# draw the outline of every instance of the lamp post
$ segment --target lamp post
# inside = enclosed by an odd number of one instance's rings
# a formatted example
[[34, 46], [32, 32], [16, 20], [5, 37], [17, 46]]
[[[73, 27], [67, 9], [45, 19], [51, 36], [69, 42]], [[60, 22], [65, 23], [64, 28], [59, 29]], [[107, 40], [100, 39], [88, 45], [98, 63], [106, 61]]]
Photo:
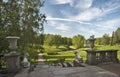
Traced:
[[8, 72], [15, 73], [20, 69], [19, 55], [16, 51], [17, 47], [17, 41], [19, 38], [20, 37], [13, 36], [9, 36], [5, 38], [8, 39], [10, 52], [11, 53], [5, 54], [6, 60], [6, 64], [8, 71]]
[[92, 37], [91, 35], [89, 39], [88, 39], [90, 43], [90, 47], [92, 51], [94, 48], [94, 43], [95, 39], [93, 34]]

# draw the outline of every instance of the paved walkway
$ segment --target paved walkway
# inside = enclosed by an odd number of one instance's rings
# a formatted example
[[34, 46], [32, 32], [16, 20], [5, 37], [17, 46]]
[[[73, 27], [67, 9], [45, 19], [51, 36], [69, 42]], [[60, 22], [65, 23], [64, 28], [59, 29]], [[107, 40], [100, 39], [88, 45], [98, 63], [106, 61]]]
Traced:
[[120, 74], [117, 74], [104, 69], [96, 66], [92, 66], [86, 65], [86, 67], [69, 67], [65, 68], [59, 67], [50, 66], [42, 64], [40, 65], [38, 65], [35, 69], [35, 70], [29, 73], [26, 71], [20, 73], [15, 76], [16, 77], [120, 77]]
[[15, 76], [16, 77], [120, 77], [120, 64], [115, 64], [111, 63], [105, 64], [100, 64], [96, 66], [92, 66], [85, 64], [85, 67], [67, 67], [65, 68], [57, 66], [50, 66], [45, 64], [42, 55], [43, 57], [43, 54], [39, 54], [39, 63], [35, 69], [33, 70], [35, 71], [29, 72], [28, 73], [28, 69], [29, 68], [23, 69], [23, 71]]

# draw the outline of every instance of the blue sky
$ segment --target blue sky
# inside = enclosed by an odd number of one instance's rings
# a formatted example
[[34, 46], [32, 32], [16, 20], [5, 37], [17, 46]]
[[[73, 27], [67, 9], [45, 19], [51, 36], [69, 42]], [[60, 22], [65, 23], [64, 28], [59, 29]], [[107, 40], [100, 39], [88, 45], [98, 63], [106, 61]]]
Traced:
[[41, 12], [45, 14], [46, 14], [47, 18], [47, 23], [44, 24], [45, 33], [55, 34], [59, 34], [63, 36], [72, 37], [75, 35], [79, 35], [77, 34], [83, 35], [87, 38], [92, 35], [95, 35], [95, 37], [102, 37], [102, 35], [106, 33], [110, 35], [111, 37], [112, 32], [116, 30], [119, 26], [120, 28], [120, 0], [41, 0], [46, 2], [44, 4], [44, 7], [41, 8]]

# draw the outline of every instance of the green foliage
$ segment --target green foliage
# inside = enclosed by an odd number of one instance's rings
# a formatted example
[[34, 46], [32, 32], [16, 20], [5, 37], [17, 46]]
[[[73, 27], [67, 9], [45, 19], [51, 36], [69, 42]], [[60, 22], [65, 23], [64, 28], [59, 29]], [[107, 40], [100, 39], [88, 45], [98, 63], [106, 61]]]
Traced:
[[47, 35], [43, 35], [45, 36], [44, 40], [44, 44], [50, 46], [51, 46], [55, 43], [53, 43], [54, 39], [53, 41], [53, 35], [49, 34], [45, 34]]
[[50, 46], [44, 45], [44, 50], [45, 48], [44, 52], [46, 53], [51, 52], [59, 52], [69, 50], [64, 46], [59, 46], [59, 48], [56, 48], [56, 46]]
[[55, 48], [59, 48], [60, 45], [63, 45], [69, 48], [70, 44], [71, 46], [71, 40], [72, 42], [71, 38], [63, 37], [60, 35], [47, 34], [43, 35], [45, 36], [44, 40], [44, 44], [48, 46], [53, 46], [53, 45], [57, 47]]
[[120, 44], [120, 28], [119, 28], [115, 31], [116, 43], [119, 44]]
[[100, 45], [104, 44], [103, 43], [102, 38], [96, 38], [95, 43], [95, 44]]
[[118, 28], [115, 32], [113, 31], [111, 39], [111, 45], [113, 45], [120, 44], [120, 28]]
[[[32, 0], [7, 0], [5, 1], [1, 0], [0, 3], [0, 9], [1, 7], [0, 12], [0, 53], [5, 53], [9, 51], [8, 48], [8, 41], [4, 38], [7, 36], [18, 36], [21, 38], [18, 41], [18, 49], [17, 51], [23, 55], [24, 53], [28, 52], [30, 55], [30, 61], [32, 62], [37, 60], [33, 60], [38, 58], [36, 57], [38, 56], [36, 56], [39, 49], [39, 51], [43, 50], [43, 47], [42, 47], [44, 39], [43, 41], [43, 32], [44, 28], [43, 25], [46, 20], [45, 21], [46, 16], [45, 15], [41, 13], [40, 9], [43, 5], [44, 4], [40, 1], [42, 0], [34, 0], [36, 1]], [[22, 57], [24, 56], [20, 56]]]
[[62, 45], [63, 45], [67, 47], [68, 49], [71, 44], [72, 46], [72, 39], [67, 37], [62, 37], [62, 41], [61, 39]]
[[47, 52], [47, 55], [57, 55], [59, 53], [55, 52]]
[[62, 39], [61, 35], [55, 35], [53, 39], [54, 41], [54, 46], [55, 44], [57, 49], [61, 44], [61, 39]]
[[85, 38], [83, 37], [85, 36], [79, 35], [75, 36], [72, 38], [72, 43], [76, 48], [80, 48], [83, 47]]
[[97, 38], [96, 37], [95, 44], [100, 45], [113, 45], [120, 44], [120, 28], [117, 28], [117, 30], [112, 32], [112, 36], [111, 37], [107, 34], [104, 34], [103, 37]]
[[108, 34], [104, 34], [102, 38], [103, 38], [103, 44], [105, 45], [109, 45], [110, 43], [110, 38]]

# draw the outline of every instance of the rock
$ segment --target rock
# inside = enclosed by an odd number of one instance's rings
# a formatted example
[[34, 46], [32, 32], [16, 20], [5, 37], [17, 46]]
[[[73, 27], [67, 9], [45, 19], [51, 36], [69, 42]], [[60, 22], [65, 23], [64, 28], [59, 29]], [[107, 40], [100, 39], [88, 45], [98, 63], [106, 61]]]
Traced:
[[62, 64], [61, 63], [57, 63], [59, 64], [57, 65], [62, 67]]
[[72, 62], [67, 62], [67, 66], [69, 67], [73, 67], [74, 66]]
[[67, 64], [66, 63], [62, 63], [62, 67], [67, 67]]
[[76, 60], [74, 60], [73, 63], [75, 67], [80, 67], [78, 66], [84, 67], [84, 65], [80, 62]]

